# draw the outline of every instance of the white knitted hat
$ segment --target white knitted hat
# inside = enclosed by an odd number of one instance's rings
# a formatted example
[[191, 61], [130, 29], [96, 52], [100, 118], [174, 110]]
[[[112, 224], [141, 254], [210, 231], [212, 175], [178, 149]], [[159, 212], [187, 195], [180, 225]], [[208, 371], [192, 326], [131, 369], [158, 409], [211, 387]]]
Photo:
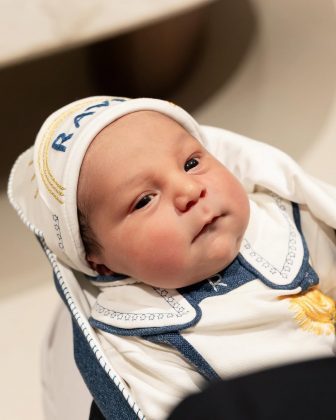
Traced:
[[8, 193], [10, 200], [21, 216], [24, 222], [40, 237], [44, 239], [48, 247], [56, 256], [58, 260], [72, 268], [90, 275], [98, 274], [91, 269], [86, 261], [84, 248], [80, 235], [77, 214], [77, 185], [81, 165], [87, 149], [91, 142], [102, 129], [113, 121], [127, 114], [141, 110], [151, 110], [160, 112], [175, 120], [180, 124], [193, 136], [204, 144], [201, 131], [197, 123], [189, 114], [179, 107], [169, 102], [149, 98], [132, 99], [113, 97], [97, 96], [76, 101], [60, 109], [49, 116], [42, 126], [38, 134], [34, 145], [20, 156], [13, 167], [9, 182]]

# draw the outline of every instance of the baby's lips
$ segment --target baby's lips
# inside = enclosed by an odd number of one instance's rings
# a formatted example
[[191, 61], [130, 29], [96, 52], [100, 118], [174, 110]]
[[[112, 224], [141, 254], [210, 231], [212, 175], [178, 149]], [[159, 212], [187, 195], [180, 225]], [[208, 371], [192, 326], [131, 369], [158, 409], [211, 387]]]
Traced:
[[208, 222], [204, 223], [200, 230], [198, 232], [193, 239], [192, 243], [193, 242], [206, 231], [208, 227], [212, 224], [216, 222], [216, 220], [221, 216], [213, 216]]

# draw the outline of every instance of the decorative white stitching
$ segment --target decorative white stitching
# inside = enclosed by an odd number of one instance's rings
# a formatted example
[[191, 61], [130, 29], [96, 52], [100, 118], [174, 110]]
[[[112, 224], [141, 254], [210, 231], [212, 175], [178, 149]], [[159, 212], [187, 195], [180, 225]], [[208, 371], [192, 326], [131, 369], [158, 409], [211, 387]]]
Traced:
[[288, 248], [285, 260], [283, 267], [279, 269], [273, 265], [263, 257], [254, 250], [250, 242], [244, 237], [244, 249], [249, 250], [249, 254], [259, 266], [261, 266], [269, 271], [269, 273], [273, 275], [277, 273], [281, 275], [282, 278], [287, 278], [291, 271], [294, 260], [295, 260], [297, 247], [297, 239], [299, 236], [296, 230], [291, 223], [282, 199], [278, 196], [272, 192], [271, 197], [274, 198], [276, 204], [281, 212], [287, 223], [289, 228], [289, 239]]
[[96, 302], [94, 308], [100, 315], [121, 321], [129, 322], [140, 321], [150, 321], [155, 319], [160, 320], [174, 317], [179, 318], [185, 315], [189, 311], [185, 311], [184, 313], [177, 313], [173, 314], [169, 312], [163, 312], [165, 313], [160, 312], [140, 313], [124, 312], [116, 311], [112, 309], [109, 309]]
[[[171, 306], [179, 315], [176, 316], [181, 316], [187, 313], [189, 312], [178, 302], [176, 300], [173, 296], [170, 295], [168, 290], [161, 288], [157, 288], [153, 287], [154, 290]], [[169, 318], [173, 315], [169, 314]]]

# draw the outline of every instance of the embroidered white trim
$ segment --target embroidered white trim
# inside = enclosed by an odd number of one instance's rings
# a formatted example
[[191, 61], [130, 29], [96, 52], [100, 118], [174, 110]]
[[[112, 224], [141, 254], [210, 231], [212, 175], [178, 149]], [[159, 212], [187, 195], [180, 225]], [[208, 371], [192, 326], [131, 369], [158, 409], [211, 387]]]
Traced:
[[280, 275], [284, 279], [288, 278], [293, 268], [293, 264], [297, 256], [297, 249], [300, 245], [303, 247], [300, 234], [288, 215], [287, 210], [282, 199], [277, 195], [271, 192], [270, 196], [273, 198], [283, 217], [287, 223], [289, 230], [289, 237], [287, 253], [282, 267], [278, 268], [276, 267], [257, 252], [256, 252], [247, 238], [243, 238], [243, 250], [247, 251], [245, 255], [249, 257], [249, 262], [253, 261], [253, 264], [257, 266], [263, 275], [266, 271], [273, 276], [276, 275]]

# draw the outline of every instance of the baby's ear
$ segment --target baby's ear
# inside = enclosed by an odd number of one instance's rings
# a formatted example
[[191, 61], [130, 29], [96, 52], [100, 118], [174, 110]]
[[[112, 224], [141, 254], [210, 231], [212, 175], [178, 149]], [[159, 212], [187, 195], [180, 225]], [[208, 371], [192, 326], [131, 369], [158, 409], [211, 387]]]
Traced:
[[96, 263], [96, 262], [87, 257], [87, 261], [91, 268], [99, 273], [99, 275], [113, 275], [113, 271], [103, 264]]

